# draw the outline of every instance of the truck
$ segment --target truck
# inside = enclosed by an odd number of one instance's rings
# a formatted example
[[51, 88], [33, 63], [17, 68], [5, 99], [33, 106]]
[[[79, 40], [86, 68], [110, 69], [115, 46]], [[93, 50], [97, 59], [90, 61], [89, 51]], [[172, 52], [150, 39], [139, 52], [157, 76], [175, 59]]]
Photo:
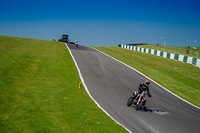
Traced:
[[57, 41], [62, 42], [70, 43], [69, 42], [68, 36], [70, 35], [66, 35], [64, 34], [62, 35], [61, 35], [60, 39]]

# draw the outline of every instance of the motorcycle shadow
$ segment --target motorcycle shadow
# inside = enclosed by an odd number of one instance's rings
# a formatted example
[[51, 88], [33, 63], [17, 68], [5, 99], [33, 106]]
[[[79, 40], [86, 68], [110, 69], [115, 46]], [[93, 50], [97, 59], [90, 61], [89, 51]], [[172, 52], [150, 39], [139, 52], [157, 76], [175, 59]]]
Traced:
[[[152, 108], [147, 108], [149, 107], [145, 108], [147, 109], [141, 108], [137, 111], [145, 112], [154, 113], [161, 115], [165, 115], [170, 113], [163, 110], [156, 109]], [[135, 108], [135, 106], [131, 106], [134, 108]]]

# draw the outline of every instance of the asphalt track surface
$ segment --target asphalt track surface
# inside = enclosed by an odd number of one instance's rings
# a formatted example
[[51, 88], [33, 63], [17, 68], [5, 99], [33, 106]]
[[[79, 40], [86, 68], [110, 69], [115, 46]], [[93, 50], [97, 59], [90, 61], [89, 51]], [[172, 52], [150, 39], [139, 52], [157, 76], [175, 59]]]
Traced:
[[78, 65], [81, 72], [86, 85], [89, 91], [92, 96], [98, 103], [102, 108], [118, 122], [132, 132], [139, 133], [200, 133], [200, 110], [193, 106], [176, 97], [161, 87], [151, 81], [150, 87], [149, 85], [152, 98], [146, 97], [147, 102], [145, 106], [149, 107], [145, 110], [136, 111], [133, 106], [130, 107], [126, 106], [127, 99], [131, 96], [133, 91], [137, 89], [137, 85], [147, 79], [145, 77], [124, 65], [113, 59], [89, 47], [83, 46], [79, 46], [77, 49], [74, 44], [68, 44], [69, 47]]

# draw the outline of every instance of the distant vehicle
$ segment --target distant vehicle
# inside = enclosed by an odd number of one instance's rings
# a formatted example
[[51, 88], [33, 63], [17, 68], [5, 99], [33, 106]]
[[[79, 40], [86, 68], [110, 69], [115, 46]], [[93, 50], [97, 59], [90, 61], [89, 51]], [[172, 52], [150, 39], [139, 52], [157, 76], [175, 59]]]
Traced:
[[64, 42], [68, 43], [69, 41], [68, 36], [70, 35], [66, 35], [64, 33], [58, 41], [60, 42]]

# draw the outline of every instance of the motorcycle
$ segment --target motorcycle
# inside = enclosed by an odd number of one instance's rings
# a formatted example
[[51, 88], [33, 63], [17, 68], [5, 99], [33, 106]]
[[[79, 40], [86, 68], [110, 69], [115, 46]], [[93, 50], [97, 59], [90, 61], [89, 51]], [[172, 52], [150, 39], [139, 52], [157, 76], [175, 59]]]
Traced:
[[127, 106], [131, 106], [133, 103], [135, 106], [135, 110], [139, 110], [141, 108], [145, 106], [142, 106], [146, 103], [145, 96], [147, 94], [146, 91], [144, 91], [140, 94], [139, 95], [138, 92], [135, 91], [134, 95], [135, 95], [138, 94], [138, 95], [137, 96], [134, 100], [133, 98], [135, 97], [132, 96], [128, 99], [127, 104]]

